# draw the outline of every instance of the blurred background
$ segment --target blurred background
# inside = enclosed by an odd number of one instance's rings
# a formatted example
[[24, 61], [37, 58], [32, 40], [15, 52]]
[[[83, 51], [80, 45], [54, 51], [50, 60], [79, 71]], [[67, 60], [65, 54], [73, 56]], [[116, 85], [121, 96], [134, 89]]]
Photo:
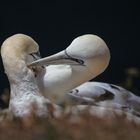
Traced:
[[[110, 1], [112, 0], [104, 1], [99, 0], [71, 1], [54, 1], [50, 2], [36, 1], [31, 1], [31, 0], [27, 2], [25, 1], [18, 1], [4, 2], [0, 4], [0, 44], [2, 44], [5, 39], [10, 36], [17, 33], [23, 33], [28, 35], [35, 39], [39, 44], [42, 57], [50, 55], [62, 50], [68, 46], [74, 38], [84, 34], [95, 34], [99, 36], [104, 39], [108, 46], [110, 50], [111, 54], [111, 59], [110, 64], [106, 71], [102, 74], [93, 80], [116, 84], [120, 84], [135, 93], [140, 95], [139, 92], [140, 78], [139, 74], [140, 46], [139, 40], [140, 40], [139, 34], [140, 28], [140, 14], [139, 5], [137, 2], [128, 0], [118, 1]], [[7, 92], [7, 88], [9, 88], [8, 80], [4, 72], [2, 61], [0, 56], [0, 94]], [[1, 100], [0, 104], [2, 104]]]

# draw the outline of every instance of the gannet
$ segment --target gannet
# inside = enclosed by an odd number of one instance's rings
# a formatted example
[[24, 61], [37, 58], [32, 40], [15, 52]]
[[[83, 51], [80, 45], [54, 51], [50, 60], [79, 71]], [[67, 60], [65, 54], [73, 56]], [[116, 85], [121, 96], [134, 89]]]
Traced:
[[10, 96], [9, 110], [11, 111], [14, 116], [23, 117], [31, 115], [31, 113], [35, 113], [38, 116], [46, 116], [47, 112], [47, 108], [46, 105], [49, 101], [41, 95], [38, 86], [36, 82], [34, 72], [30, 69], [27, 67], [27, 63], [31, 62], [39, 58], [38, 55], [38, 44], [30, 37], [26, 35], [20, 34], [16, 34], [6, 39], [3, 43], [1, 47], [1, 54], [5, 72], [8, 78], [10, 83], [10, 87], [11, 91]]
[[73, 40], [71, 44], [64, 50], [58, 53], [48, 57], [39, 59], [27, 65], [31, 67], [38, 66], [42, 66], [47, 65], [37, 76], [38, 85], [44, 96], [48, 97], [56, 103], [60, 104], [64, 101], [74, 101], [75, 104], [83, 104], [87, 105], [87, 104], [96, 106], [100, 106], [108, 108], [111, 107], [117, 109], [125, 109], [138, 115], [140, 111], [140, 97], [136, 96], [131, 92], [121, 87], [114, 85], [105, 83], [97, 82], [86, 82], [101, 74], [105, 70], [109, 63], [110, 57], [110, 53], [108, 48], [105, 42], [99, 37], [95, 35], [83, 35]]
[[29, 64], [27, 65], [30, 67], [44, 65], [44, 64], [48, 65], [39, 75], [38, 73], [37, 79], [40, 89], [44, 96], [49, 97], [53, 102], [58, 103], [65, 101], [65, 95], [73, 89], [82, 84], [92, 79], [104, 71], [107, 67], [109, 63], [110, 57], [110, 53], [108, 48], [105, 42], [99, 37], [95, 35], [87, 34], [89, 35], [85, 35], [75, 38], [72, 42], [66, 49], [56, 54], [46, 58], [40, 59]]

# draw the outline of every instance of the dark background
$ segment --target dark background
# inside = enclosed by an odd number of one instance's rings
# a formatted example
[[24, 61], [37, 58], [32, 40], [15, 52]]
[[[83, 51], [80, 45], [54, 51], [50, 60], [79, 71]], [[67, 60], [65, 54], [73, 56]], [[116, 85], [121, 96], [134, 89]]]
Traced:
[[[118, 1], [93, 0], [77, 1], [62, 1], [42, 2], [44, 1], [32, 1], [18, 1], [4, 2], [0, 4], [0, 45], [8, 37], [16, 33], [23, 33], [31, 36], [37, 41], [40, 46], [40, 50], [42, 57], [50, 55], [62, 50], [68, 46], [74, 38], [81, 35], [90, 33], [95, 34], [99, 36], [104, 39], [110, 49], [111, 53], [111, 61], [109, 66], [105, 72], [95, 79], [95, 80], [117, 84], [125, 80], [126, 75], [125, 73], [125, 69], [131, 67], [139, 67], [139, 62], [140, 58], [139, 54], [140, 50], [140, 13], [139, 6], [138, 2], [126, 0]], [[2, 63], [0, 57], [0, 93], [2, 93], [4, 89], [8, 87], [8, 81], [4, 72]], [[139, 77], [136, 81], [137, 88], [139, 86]]]

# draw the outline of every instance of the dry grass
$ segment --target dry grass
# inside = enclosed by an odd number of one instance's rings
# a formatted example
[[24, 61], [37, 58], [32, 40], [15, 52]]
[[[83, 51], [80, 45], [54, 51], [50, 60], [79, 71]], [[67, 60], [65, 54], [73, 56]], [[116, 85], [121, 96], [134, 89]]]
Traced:
[[27, 118], [23, 120], [24, 119], [15, 118], [11, 120], [6, 119], [0, 123], [0, 140], [10, 140], [8, 139], [17, 140], [69, 140], [136, 140], [140, 139], [140, 125], [136, 125], [136, 124], [132, 122], [128, 122], [125, 117], [126, 116], [117, 116], [111, 119], [106, 119], [106, 117], [103, 118], [103, 119], [93, 116], [86, 112], [78, 115], [71, 114], [73, 113], [64, 114], [57, 118], [53, 117], [50, 117], [43, 119], [38, 118], [34, 116], [34, 117]]

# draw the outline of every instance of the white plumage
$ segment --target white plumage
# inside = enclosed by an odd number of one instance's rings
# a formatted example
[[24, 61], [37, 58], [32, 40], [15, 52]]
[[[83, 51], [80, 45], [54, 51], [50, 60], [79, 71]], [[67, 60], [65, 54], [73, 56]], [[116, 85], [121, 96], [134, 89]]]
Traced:
[[115, 85], [105, 83], [97, 82], [85, 82], [95, 77], [105, 70], [109, 63], [110, 58], [110, 54], [106, 44], [102, 39], [94, 35], [84, 35], [75, 39], [65, 50], [51, 56], [44, 58], [40, 59], [29, 64], [29, 66], [42, 66], [47, 65], [44, 72], [36, 78], [39, 79], [39, 83], [42, 80], [41, 86], [40, 86], [45, 96], [49, 97], [53, 101], [59, 104], [63, 103], [64, 100], [69, 104], [79, 104], [99, 106], [101, 107], [118, 109], [125, 110], [139, 116], [140, 108], [139, 103], [140, 105], [140, 97], [136, 96], [131, 92], [125, 89]]
[[75, 39], [72, 42], [66, 49], [60, 52], [49, 57], [38, 60], [28, 65], [31, 66], [29, 67], [44, 65], [44, 64], [48, 65], [50, 65], [45, 67], [37, 78], [39, 84], [41, 83], [40, 89], [44, 95], [48, 97], [53, 101], [56, 103], [60, 103], [64, 101], [65, 101], [65, 94], [69, 92], [73, 89], [97, 76], [105, 70], [109, 63], [110, 58], [110, 54], [109, 50], [107, 46], [103, 40], [97, 36], [93, 35], [84, 35]]
[[[8, 77], [10, 83], [11, 93], [10, 99], [9, 110], [16, 116], [24, 117], [25, 116], [29, 116], [33, 111], [39, 116], [47, 116], [47, 109], [46, 104], [50, 104], [48, 98], [52, 101], [56, 103], [61, 104], [65, 101], [67, 104], [84, 105], [84, 109], [88, 105], [92, 105], [92, 109], [96, 110], [96, 113], [101, 108], [105, 108], [102, 110], [107, 110], [113, 107], [113, 109], [125, 110], [128, 112], [134, 113], [135, 115], [139, 115], [139, 107], [140, 99], [136, 96], [130, 92], [122, 88], [117, 86], [104, 83], [94, 82], [86, 82], [95, 77], [104, 71], [109, 64], [110, 56], [109, 50], [106, 45], [104, 41], [100, 38], [94, 35], [85, 35], [77, 38], [72, 42], [70, 46], [63, 51], [52, 56], [38, 60], [39, 58], [38, 45], [33, 39], [28, 36], [21, 34], [17, 34], [5, 40], [1, 48], [1, 53], [5, 71]], [[81, 106], [75, 106], [75, 108], [81, 109]], [[42, 67], [43, 65], [47, 65], [46, 67]], [[53, 104], [56, 108], [58, 107], [54, 104]], [[32, 108], [33, 105], [36, 108]]]
[[[27, 67], [27, 62], [32, 62], [33, 60], [32, 56], [29, 54], [35, 54], [38, 49], [38, 45], [33, 39], [28, 36], [21, 34], [17, 34], [13, 36], [12, 36], [5, 40], [3, 44], [2, 43], [1, 52], [2, 60], [4, 65], [5, 73], [7, 74], [10, 84], [10, 90], [11, 88], [10, 96], [9, 111], [16, 116], [24, 117], [27, 116], [31, 115], [31, 113], [35, 113], [36, 115], [41, 116], [46, 116], [47, 109], [45, 104], [48, 102], [46, 98], [43, 97], [40, 93], [33, 71]], [[34, 112], [34, 108], [36, 108], [36, 111]]]

